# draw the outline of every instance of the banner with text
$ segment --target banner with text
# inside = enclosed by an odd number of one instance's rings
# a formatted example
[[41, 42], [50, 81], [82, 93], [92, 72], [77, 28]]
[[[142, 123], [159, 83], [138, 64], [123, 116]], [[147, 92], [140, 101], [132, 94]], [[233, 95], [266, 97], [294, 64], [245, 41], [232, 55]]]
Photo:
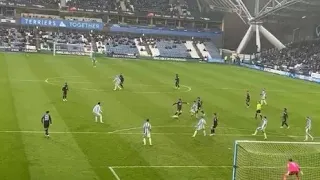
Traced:
[[68, 20], [54, 19], [34, 18], [21, 18], [20, 21], [21, 25], [35, 26], [44, 27], [48, 27], [67, 28], [73, 29], [92, 30], [99, 30], [99, 31], [103, 30], [104, 25], [103, 23], [95, 22], [75, 21]]
[[0, 52], [25, 52], [32, 53], [39, 52], [35, 49], [28, 49], [24, 47], [14, 47], [0, 46]]

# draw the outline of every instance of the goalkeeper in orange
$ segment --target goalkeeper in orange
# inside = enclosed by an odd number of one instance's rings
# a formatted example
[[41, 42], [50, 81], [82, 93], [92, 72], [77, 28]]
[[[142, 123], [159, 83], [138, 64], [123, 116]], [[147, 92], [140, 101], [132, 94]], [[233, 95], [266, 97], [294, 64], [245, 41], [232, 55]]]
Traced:
[[300, 172], [302, 176], [303, 174], [303, 172], [301, 170], [299, 165], [291, 159], [288, 160], [287, 169], [288, 171], [285, 175], [284, 173], [283, 180], [287, 180], [287, 177], [292, 176], [296, 176], [296, 179], [299, 180], [300, 180], [299, 174]]

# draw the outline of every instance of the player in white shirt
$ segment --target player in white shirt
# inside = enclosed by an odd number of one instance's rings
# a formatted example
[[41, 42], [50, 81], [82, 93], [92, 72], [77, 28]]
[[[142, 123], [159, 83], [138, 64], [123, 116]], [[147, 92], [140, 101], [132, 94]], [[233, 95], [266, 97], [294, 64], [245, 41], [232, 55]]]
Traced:
[[152, 145], [151, 134], [151, 124], [149, 123], [149, 119], [146, 119], [146, 121], [143, 125], [143, 144], [146, 145], [146, 138], [150, 139], [149, 140], [149, 145]]
[[260, 95], [261, 97], [261, 105], [267, 105], [266, 98], [267, 98], [267, 94], [265, 90], [266, 89], [263, 89]]
[[254, 134], [251, 135], [256, 135], [258, 132], [259, 131], [263, 132], [265, 141], [267, 138], [267, 136], [265, 130], [267, 126], [268, 121], [266, 116], [265, 115], [262, 119], [262, 121], [261, 125], [257, 128], [256, 129]]
[[122, 89], [121, 86], [121, 80], [119, 76], [116, 76], [113, 81], [114, 83], [114, 91], [118, 90], [117, 89], [121, 90]]
[[191, 107], [190, 111], [191, 115], [192, 116], [196, 116], [194, 117], [198, 118], [198, 113], [197, 115], [198, 107], [198, 103], [195, 101], [194, 101], [192, 106]]
[[312, 125], [312, 121], [310, 117], [307, 117], [306, 120], [306, 125], [305, 129], [306, 129], [305, 141], [308, 141], [309, 136], [312, 140], [313, 142], [314, 138], [310, 133]]
[[93, 113], [95, 117], [95, 122], [98, 122], [98, 116], [100, 120], [100, 123], [103, 123], [102, 118], [102, 112], [100, 104], [102, 103], [98, 102], [94, 107], [93, 109]]
[[203, 130], [203, 133], [205, 137], [206, 135], [205, 127], [206, 125], [206, 121], [202, 116], [199, 120], [198, 124], [194, 127], [196, 127], [196, 129], [192, 137], [195, 137], [196, 136], [198, 131]]

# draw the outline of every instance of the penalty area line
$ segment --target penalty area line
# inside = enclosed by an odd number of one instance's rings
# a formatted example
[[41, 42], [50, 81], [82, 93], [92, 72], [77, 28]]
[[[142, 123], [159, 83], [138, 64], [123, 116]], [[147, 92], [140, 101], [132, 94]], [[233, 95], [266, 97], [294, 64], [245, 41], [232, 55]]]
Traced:
[[[112, 132], [96, 132], [84, 131], [82, 132], [78, 131], [71, 132], [73, 131], [60, 131], [62, 132], [56, 131], [50, 132], [52, 134], [75, 134], [100, 135], [142, 135], [142, 133], [138, 132], [118, 132], [120, 133]], [[2, 130], [0, 133], [13, 133], [32, 134], [42, 134], [45, 132], [43, 131], [6, 131]], [[214, 136], [225, 137], [255, 137], [255, 136], [254, 136], [250, 134], [230, 134], [226, 133], [228, 134], [217, 134]], [[151, 134], [158, 135], [184, 135], [191, 136], [192, 134], [192, 132], [188, 133], [164, 133], [158, 132], [160, 133], [155, 132]], [[287, 137], [288, 138], [301, 138], [305, 137], [303, 135], [299, 136], [283, 135], [267, 135], [270, 137], [274, 137], [283, 138]], [[257, 137], [261, 137], [264, 135], [256, 135], [256, 138]], [[316, 138], [320, 138], [320, 137], [313, 137]]]
[[114, 167], [108, 167], [109, 169], [112, 173], [116, 179], [116, 180], [120, 180], [120, 178], [113, 168]]

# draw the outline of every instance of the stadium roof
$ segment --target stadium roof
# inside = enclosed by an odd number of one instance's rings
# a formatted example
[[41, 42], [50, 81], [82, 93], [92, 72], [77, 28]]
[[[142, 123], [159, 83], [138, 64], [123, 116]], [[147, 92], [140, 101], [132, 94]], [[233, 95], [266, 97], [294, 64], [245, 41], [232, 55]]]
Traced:
[[[300, 18], [320, 16], [320, 0], [203, 0], [208, 3], [211, 10], [216, 11], [232, 12], [236, 12], [239, 16], [243, 17], [243, 21], [248, 21], [244, 19], [251, 19], [251, 21], [263, 21], [267, 17], [273, 16], [279, 18], [292, 18], [290, 19]], [[251, 14], [252, 18], [248, 18]], [[260, 9], [257, 11], [254, 9]]]

